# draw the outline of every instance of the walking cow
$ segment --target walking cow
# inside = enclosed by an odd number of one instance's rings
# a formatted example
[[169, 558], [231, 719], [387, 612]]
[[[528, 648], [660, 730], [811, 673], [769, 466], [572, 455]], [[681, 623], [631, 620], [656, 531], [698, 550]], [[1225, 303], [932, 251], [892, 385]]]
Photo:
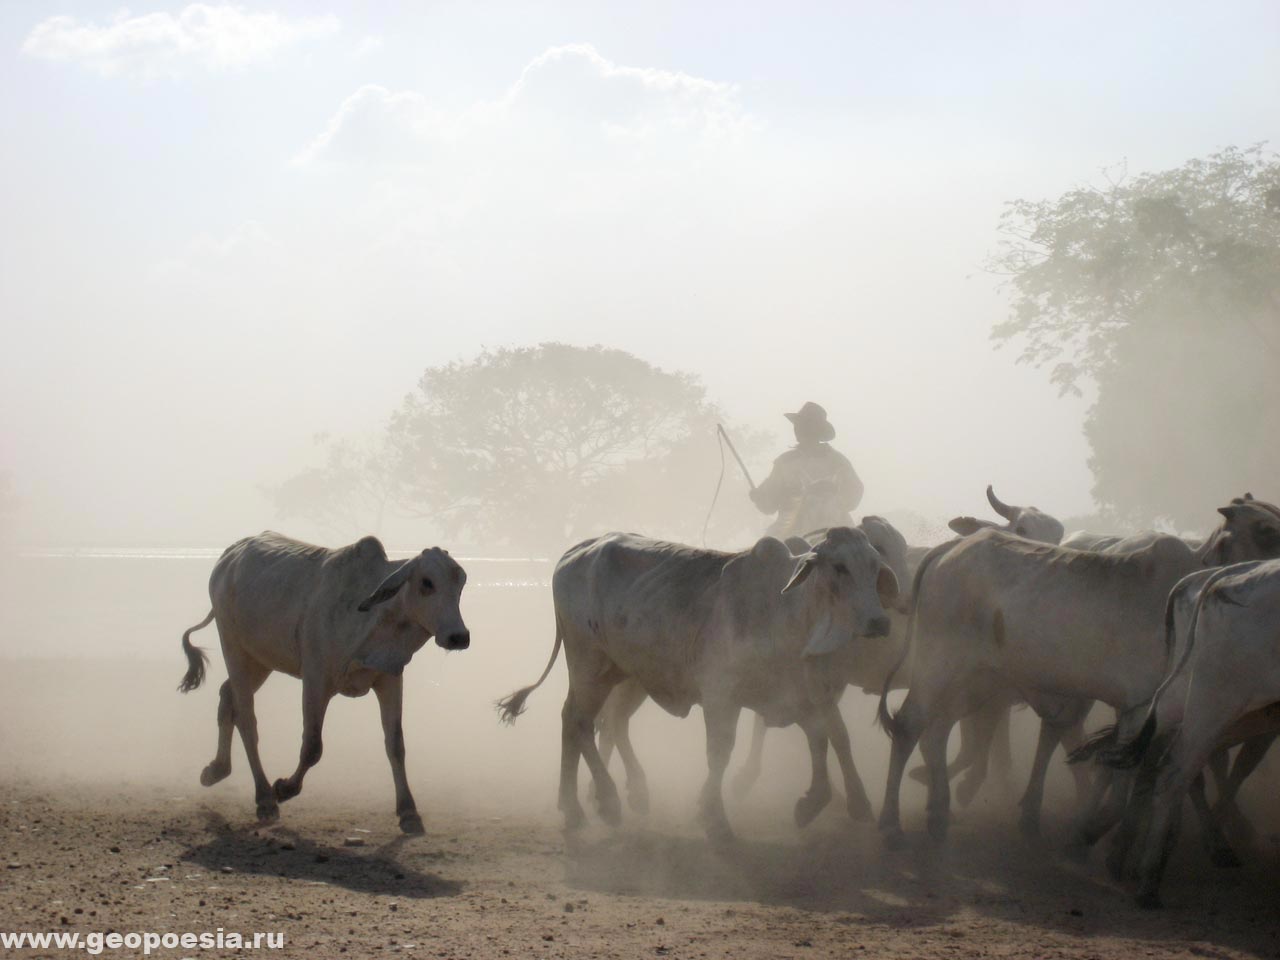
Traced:
[[808, 737], [815, 774], [809, 792], [797, 802], [797, 819], [806, 821], [829, 801], [827, 721], [846, 683], [825, 667], [827, 659], [861, 636], [885, 636], [890, 626], [882, 603], [892, 603], [898, 592], [897, 579], [861, 531], [837, 526], [811, 551], [795, 558], [781, 541], [766, 537], [749, 550], [734, 554], [684, 546], [626, 534], [610, 534], [575, 545], [560, 561], [552, 578], [557, 632], [552, 656], [540, 680], [499, 702], [503, 718], [510, 723], [522, 712], [525, 700], [548, 675], [564, 643], [570, 686], [563, 710], [560, 807], [570, 828], [580, 825], [585, 817], [577, 795], [578, 760], [585, 757], [595, 782], [597, 807], [607, 823], [620, 820], [619, 795], [594, 743], [593, 722], [613, 687], [630, 676], [665, 710], [681, 718], [701, 703], [706, 726], [709, 775], [701, 796], [701, 816], [711, 839], [724, 840], [733, 836], [723, 807], [722, 782], [734, 741], [740, 709], [751, 708], [773, 725], [799, 724]]
[[[405, 834], [424, 830], [405, 776], [402, 724], [402, 671], [412, 657], [432, 636], [444, 650], [465, 650], [471, 641], [458, 607], [466, 572], [444, 549], [430, 548], [401, 563], [389, 561], [380, 541], [371, 536], [338, 550], [312, 546], [269, 531], [234, 543], [221, 556], [210, 578], [211, 613], [199, 624], [184, 632], [182, 643], [190, 666], [179, 687], [183, 693], [197, 688], [204, 679], [207, 656], [190, 642], [190, 634], [216, 619], [228, 675], [219, 692], [217, 753], [200, 777], [206, 787], [229, 776], [232, 724], [239, 730], [254, 779], [258, 818], [265, 821], [277, 819], [278, 804], [299, 794], [306, 771], [321, 758], [324, 714], [333, 695], [364, 696], [371, 688], [378, 697], [387, 753], [395, 780], [397, 814]], [[273, 670], [303, 679], [303, 739], [298, 767], [290, 777], [269, 783], [259, 757], [253, 695]]]

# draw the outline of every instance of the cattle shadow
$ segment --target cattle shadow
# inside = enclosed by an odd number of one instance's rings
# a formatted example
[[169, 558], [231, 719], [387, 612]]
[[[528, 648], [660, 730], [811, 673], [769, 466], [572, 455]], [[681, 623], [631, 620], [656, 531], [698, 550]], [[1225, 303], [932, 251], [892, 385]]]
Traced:
[[[400, 861], [399, 854], [410, 838], [401, 836], [375, 847], [334, 846], [316, 842], [286, 827], [234, 826], [222, 815], [206, 808], [202, 813], [210, 839], [187, 850], [179, 857], [182, 861], [197, 864], [213, 872], [229, 871], [244, 874], [283, 877], [304, 882], [321, 882], [361, 893], [386, 895], [412, 899], [427, 899], [456, 896], [463, 890], [463, 883], [416, 869]], [[433, 856], [429, 853], [415, 853], [415, 859]]]
[[910, 857], [900, 862], [886, 859], [875, 850], [876, 832], [865, 825], [811, 830], [791, 838], [755, 840], [745, 830], [730, 844], [713, 844], [701, 836], [637, 828], [591, 839], [566, 835], [566, 881], [570, 886], [616, 895], [766, 904], [824, 913], [848, 912], [879, 916], [896, 923], [943, 922], [952, 908], [945, 899], [929, 894], [936, 873], [928, 856]]
[[1065, 827], [1041, 845], [1027, 845], [1010, 820], [968, 825], [956, 830], [941, 848], [919, 833], [910, 834], [903, 850], [886, 851], [875, 828], [822, 821], [792, 837], [764, 840], [740, 839], [728, 846], [715, 846], [691, 831], [632, 828], [608, 835], [566, 836], [566, 883], [575, 888], [613, 895], [782, 906], [825, 916], [829, 921], [942, 931], [953, 937], [967, 924], [991, 921], [1025, 929], [1025, 937], [1078, 942], [1104, 937], [1146, 942], [1154, 949], [1188, 949], [1200, 956], [1280, 956], [1280, 854], [1263, 849], [1239, 871], [1210, 868], [1193, 832], [1181, 842], [1164, 891], [1166, 909], [1145, 912], [1134, 905], [1131, 890], [1111, 881], [1102, 862], [1106, 849], [1098, 848], [1087, 866], [1075, 865], [1060, 854]]

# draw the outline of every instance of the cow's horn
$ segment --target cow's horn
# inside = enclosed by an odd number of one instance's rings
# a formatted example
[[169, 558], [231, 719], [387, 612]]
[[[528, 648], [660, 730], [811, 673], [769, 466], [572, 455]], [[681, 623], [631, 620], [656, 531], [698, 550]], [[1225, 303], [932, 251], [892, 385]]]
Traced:
[[986, 493], [989, 503], [996, 512], [1007, 520], [1014, 521], [1016, 514], [1016, 508], [1013, 508], [1002, 502], [994, 493], [993, 486], [987, 485]]
[[813, 551], [796, 558], [798, 562], [793, 574], [781, 591], [783, 595], [800, 584], [811, 574], [818, 560], [818, 555]]

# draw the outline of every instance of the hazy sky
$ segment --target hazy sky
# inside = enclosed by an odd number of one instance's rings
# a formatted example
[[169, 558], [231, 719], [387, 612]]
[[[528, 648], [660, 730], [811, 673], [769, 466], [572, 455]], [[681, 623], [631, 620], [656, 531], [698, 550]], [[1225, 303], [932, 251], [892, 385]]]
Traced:
[[868, 488], [866, 510], [909, 508], [936, 515], [981, 511], [983, 485], [1065, 516], [1091, 509], [1080, 401], [1059, 401], [1042, 372], [1013, 365], [1014, 350], [992, 351], [987, 332], [1007, 303], [983, 268], [1003, 200], [1056, 195], [1124, 158], [1134, 170], [1168, 167], [1226, 145], [1280, 138], [1280, 4], [1268, 3], [668, 4], [271, 4], [119, 7], [98, 3], [0, 5], [0, 318], [0, 461], [25, 503], [25, 538], [92, 543], [219, 542], [278, 523], [257, 485], [277, 482], [316, 458], [313, 434], [373, 432], [428, 365], [472, 355], [480, 346], [558, 340], [622, 347], [662, 366], [695, 371], [733, 418], [783, 430], [780, 414], [811, 398], [825, 404]]

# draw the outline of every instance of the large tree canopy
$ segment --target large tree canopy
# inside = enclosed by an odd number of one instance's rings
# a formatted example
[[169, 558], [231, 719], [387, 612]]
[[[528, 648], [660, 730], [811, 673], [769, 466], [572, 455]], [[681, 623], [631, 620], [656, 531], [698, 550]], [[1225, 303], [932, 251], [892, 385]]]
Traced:
[[[719, 466], [714, 430], [719, 414], [694, 376], [663, 371], [621, 350], [546, 343], [532, 347], [485, 350], [476, 359], [429, 368], [392, 418], [383, 439], [373, 446], [331, 442], [326, 465], [301, 473], [274, 490], [279, 510], [355, 534], [361, 519], [379, 517], [385, 512], [424, 520], [455, 543], [555, 554], [582, 537], [619, 528], [686, 540], [699, 537]], [[755, 519], [745, 498], [727, 496], [716, 511], [714, 536], [733, 539]], [[749, 450], [760, 442], [758, 437], [743, 437]]]
[[1004, 238], [991, 266], [1009, 277], [1014, 302], [1010, 317], [992, 330], [996, 341], [1018, 340], [1023, 361], [1051, 366], [1051, 379], [1065, 392], [1077, 392], [1089, 381], [1097, 390], [1085, 424], [1098, 504], [1119, 519], [1146, 524], [1163, 517], [1185, 527], [1202, 527], [1210, 520], [1213, 507], [1248, 488], [1280, 493], [1280, 445], [1275, 444], [1280, 410], [1280, 161], [1257, 146], [1245, 149], [1230, 148], [1172, 170], [1135, 176], [1112, 170], [1104, 186], [1075, 189], [1054, 200], [1012, 202], [1001, 219]]

